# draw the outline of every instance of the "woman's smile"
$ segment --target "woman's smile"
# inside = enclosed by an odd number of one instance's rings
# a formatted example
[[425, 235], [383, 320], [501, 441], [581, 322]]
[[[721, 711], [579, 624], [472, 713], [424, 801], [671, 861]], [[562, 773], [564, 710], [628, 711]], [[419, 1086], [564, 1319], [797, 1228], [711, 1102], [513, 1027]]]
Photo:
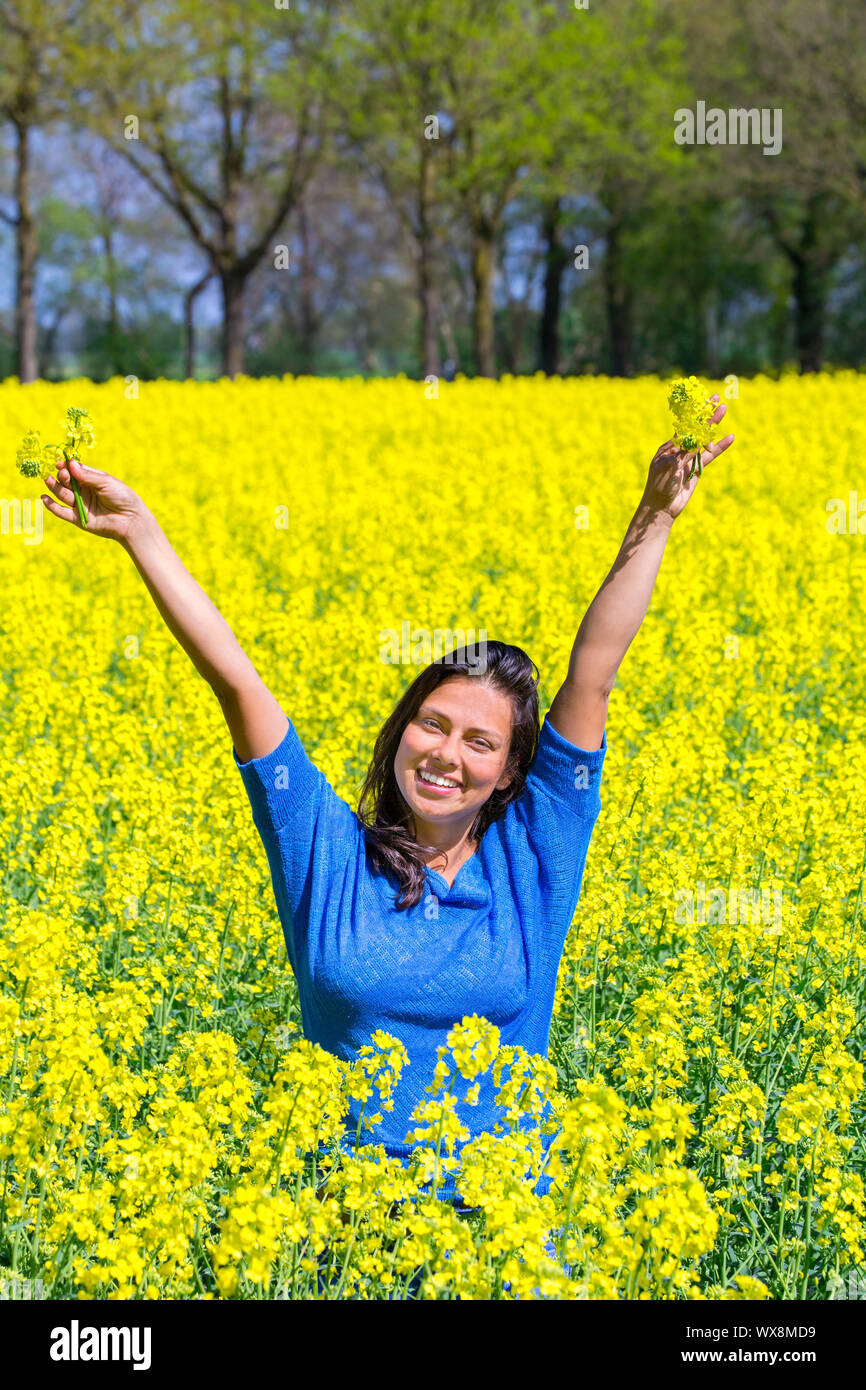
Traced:
[[[426, 769], [418, 768], [415, 774], [415, 780], [417, 784], [430, 794], [438, 796], [447, 796], [458, 792], [462, 789], [460, 783], [455, 779], [442, 775], [431, 773]], [[451, 785], [443, 785], [444, 782]]]

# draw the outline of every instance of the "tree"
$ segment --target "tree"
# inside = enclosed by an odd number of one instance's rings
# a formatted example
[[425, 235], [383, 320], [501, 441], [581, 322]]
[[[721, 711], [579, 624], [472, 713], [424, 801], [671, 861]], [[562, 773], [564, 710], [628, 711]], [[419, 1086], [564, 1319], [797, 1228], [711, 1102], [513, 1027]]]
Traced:
[[16, 248], [15, 343], [17, 374], [22, 383], [34, 382], [38, 377], [36, 304], [35, 299], [38, 234], [32, 199], [32, 136], [35, 129], [55, 121], [66, 108], [65, 96], [71, 64], [70, 53], [80, 33], [86, 10], [85, 0], [46, 5], [37, 0], [0, 0], [0, 22], [6, 36], [0, 64], [0, 113], [12, 126], [15, 139], [14, 214], [0, 208], [0, 217], [14, 229]]
[[862, 93], [866, 70], [866, 17], [861, 6], [852, 6], [845, 0], [762, 0], [761, 6], [740, 6], [726, 13], [699, 7], [689, 14], [689, 45], [705, 72], [707, 107], [754, 109], [780, 113], [782, 142], [778, 153], [765, 156], [756, 143], [710, 148], [705, 152], [747, 198], [789, 266], [794, 315], [794, 336], [798, 363], [802, 372], [818, 371], [823, 361], [827, 297], [832, 274], [857, 236], [862, 234], [863, 193], [866, 189], [866, 136]]
[[[354, 345], [364, 369], [415, 370], [417, 359], [412, 339], [407, 336], [407, 320], [415, 300], [411, 289], [414, 269], [403, 225], [396, 220], [381, 185], [368, 177], [363, 163], [349, 164], [334, 157], [322, 160], [281, 234], [291, 249], [291, 263], [277, 275], [264, 268], [251, 277], [248, 294], [250, 358], [256, 371], [309, 374], [317, 370], [343, 372], [352, 369], [346, 343]], [[377, 281], [386, 292], [380, 295], [374, 290]]]
[[238, 0], [214, 0], [205, 7], [188, 0], [178, 0], [170, 7], [149, 3], [132, 6], [118, 23], [114, 6], [103, 7], [104, 39], [97, 64], [91, 64], [85, 84], [98, 130], [179, 217], [220, 283], [223, 309], [222, 368], [230, 378], [245, 369], [243, 294], [250, 276], [273, 248], [274, 236], [301, 195], [320, 151], [325, 129], [325, 104], [320, 78], [335, 6], [332, 0], [308, 7], [262, 10]]
[[554, 41], [560, 19], [554, 5], [524, 4], [517, 0], [469, 0], [460, 6], [442, 7], [437, 32], [444, 82], [443, 100], [448, 182], [466, 218], [471, 237], [472, 327], [476, 373], [491, 377], [495, 371], [493, 295], [497, 239], [505, 209], [540, 158], [549, 138], [539, 97], [539, 80], [547, 68], [541, 54]]
[[658, 184], [666, 182], [683, 156], [673, 140], [673, 113], [682, 90], [682, 43], [678, 31], [676, 8], [667, 0], [610, 0], [596, 9], [564, 11], [560, 21], [545, 34], [536, 54], [534, 85], [540, 132], [526, 180], [527, 191], [535, 200], [545, 254], [543, 302], [539, 326], [538, 366], [549, 374], [558, 371], [560, 354], [559, 333], [563, 278], [572, 261], [573, 237], [566, 237], [576, 217], [605, 241], [601, 272], [609, 342], [610, 368], [615, 375], [633, 374], [634, 288], [629, 242], [640, 223], [644, 201]]
[[609, 338], [610, 370], [614, 375], [631, 376], [635, 369], [633, 346], [636, 281], [629, 247], [644, 215], [647, 201], [666, 185], [669, 196], [687, 197], [689, 192], [675, 179], [685, 171], [682, 152], [673, 139], [673, 114], [682, 99], [686, 67], [676, 5], [667, 0], [615, 0], [592, 20], [596, 27], [591, 66], [582, 90], [587, 106], [583, 113], [581, 136], [588, 147], [585, 154], [578, 143], [578, 165], [601, 209], [605, 251], [601, 270]]
[[541, 38], [554, 22], [555, 8], [503, 0], [470, 0], [459, 6], [442, 6], [434, 0], [361, 0], [347, 8], [346, 30], [334, 59], [331, 86], [340, 109], [342, 135], [348, 148], [356, 151], [383, 186], [407, 233], [415, 264], [420, 328], [420, 362], [425, 375], [439, 373], [439, 334], [452, 342], [449, 320], [443, 309], [439, 252], [459, 216], [466, 220], [471, 238], [472, 313], [476, 371], [485, 376], [494, 374], [493, 287], [497, 239], [508, 200], [517, 190], [540, 137], [535, 100], [534, 56]]
[[441, 7], [436, 0], [359, 0], [348, 7], [345, 29], [334, 52], [329, 85], [340, 119], [340, 145], [344, 156], [359, 157], [384, 190], [406, 236], [415, 267], [419, 317], [419, 365], [423, 376], [440, 373], [439, 340], [438, 251], [443, 227], [439, 125], [443, 88]]

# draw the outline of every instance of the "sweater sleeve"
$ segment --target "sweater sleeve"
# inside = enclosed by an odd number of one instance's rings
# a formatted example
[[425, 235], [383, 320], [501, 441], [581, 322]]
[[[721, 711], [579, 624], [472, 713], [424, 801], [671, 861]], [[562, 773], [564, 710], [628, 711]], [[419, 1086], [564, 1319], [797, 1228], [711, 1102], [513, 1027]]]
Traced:
[[554, 728], [546, 717], [540, 733], [536, 754], [525, 781], [532, 796], [542, 795], [551, 808], [555, 807], [594, 823], [602, 808], [600, 793], [603, 765], [607, 749], [607, 730], [604, 730], [601, 746], [595, 750], [584, 750], [571, 743]]
[[600, 791], [603, 764], [607, 749], [606, 730], [599, 749], [586, 751], [569, 742], [546, 719], [540, 733], [536, 754], [520, 794], [512, 805], [526, 839], [536, 858], [548, 923], [556, 923], [562, 934], [559, 946], [577, 907], [590, 840], [602, 806]]
[[320, 898], [354, 857], [361, 825], [348, 803], [339, 798], [323, 774], [310, 760], [291, 721], [287, 719], [287, 728], [281, 743], [270, 754], [241, 763], [233, 746], [232, 753], [251, 805], [252, 819], [262, 839], [270, 867], [274, 893], [293, 970], [297, 973], [305, 923], [318, 907]]
[[279, 745], [269, 754], [241, 763], [233, 744], [232, 754], [249, 799], [254, 823], [262, 836], [279, 831], [299, 814], [304, 806], [320, 797], [325, 778], [308, 757], [292, 722], [287, 718], [286, 731]]

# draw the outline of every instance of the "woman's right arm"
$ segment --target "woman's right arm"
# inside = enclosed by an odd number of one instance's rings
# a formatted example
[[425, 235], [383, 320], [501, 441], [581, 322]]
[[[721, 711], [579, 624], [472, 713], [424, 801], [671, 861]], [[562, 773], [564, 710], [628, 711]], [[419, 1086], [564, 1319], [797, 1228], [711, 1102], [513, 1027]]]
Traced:
[[[269, 755], [281, 744], [287, 730], [289, 720], [268, 690], [222, 616], [177, 556], [148, 507], [129, 487], [107, 473], [72, 462], [88, 521], [87, 531], [119, 541], [134, 562], [166, 624], [218, 698], [240, 762]], [[76, 510], [68, 467], [59, 464], [56, 479], [48, 477], [46, 482], [63, 507], [46, 500], [46, 508], [84, 531]]]
[[287, 717], [266, 686], [218, 610], [182, 563], [150, 511], [146, 508], [122, 544], [135, 564], [167, 626], [217, 696], [240, 762], [268, 755], [280, 745], [287, 731]]

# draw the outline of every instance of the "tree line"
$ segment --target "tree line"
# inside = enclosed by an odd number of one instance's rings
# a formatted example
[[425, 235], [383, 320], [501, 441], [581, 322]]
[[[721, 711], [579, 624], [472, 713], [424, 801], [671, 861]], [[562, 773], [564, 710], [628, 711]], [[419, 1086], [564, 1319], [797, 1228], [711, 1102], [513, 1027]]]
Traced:
[[[860, 364], [865, 345], [863, 226], [866, 203], [866, 10], [842, 0], [745, 0], [729, 6], [674, 0], [267, 0], [135, 0], [1, 0], [0, 114], [6, 134], [2, 217], [14, 264], [14, 317], [6, 329], [5, 363], [24, 383], [62, 370], [56, 350], [66, 322], [79, 322], [83, 367], [93, 376], [265, 372], [405, 371], [411, 375], [663, 371], [817, 370], [826, 362]], [[779, 111], [779, 148], [674, 138], [691, 112]], [[198, 308], [208, 294], [218, 307], [218, 329], [197, 330]]]

